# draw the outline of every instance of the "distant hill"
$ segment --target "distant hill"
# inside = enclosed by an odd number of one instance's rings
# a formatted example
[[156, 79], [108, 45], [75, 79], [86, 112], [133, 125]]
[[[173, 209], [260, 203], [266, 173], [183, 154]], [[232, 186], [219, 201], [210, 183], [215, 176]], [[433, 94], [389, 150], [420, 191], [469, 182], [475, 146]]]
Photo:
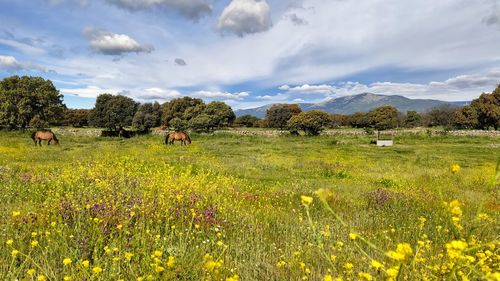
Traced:
[[[301, 103], [299, 105], [303, 111], [316, 110], [322, 110], [330, 113], [347, 114], [352, 114], [356, 112], [367, 112], [377, 107], [384, 105], [390, 105], [395, 107], [401, 112], [406, 113], [407, 111], [414, 110], [418, 112], [425, 112], [435, 107], [443, 105], [462, 106], [469, 102], [450, 102], [428, 99], [410, 99], [402, 96], [394, 95], [380, 95], [368, 93], [364, 93], [358, 95], [341, 97], [329, 100], [325, 102], [313, 104], [311, 103]], [[252, 115], [260, 118], [264, 118], [267, 110], [272, 104], [267, 105], [255, 108], [236, 110], [235, 113], [238, 116], [247, 115]]]

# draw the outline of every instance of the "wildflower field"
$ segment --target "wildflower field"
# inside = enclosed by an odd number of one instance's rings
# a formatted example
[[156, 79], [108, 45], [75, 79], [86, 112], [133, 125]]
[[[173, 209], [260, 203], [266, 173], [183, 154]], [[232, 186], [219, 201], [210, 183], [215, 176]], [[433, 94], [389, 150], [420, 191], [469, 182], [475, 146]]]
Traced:
[[192, 136], [193, 142], [190, 146], [165, 146], [161, 136], [142, 136], [129, 139], [59, 135], [60, 145], [34, 147], [28, 132], [0, 132], [0, 280], [343, 280], [500, 280], [500, 184], [498, 162], [500, 155], [500, 138], [494, 137], [430, 136], [423, 134], [402, 134], [396, 138], [394, 147], [380, 148], [370, 144], [369, 136], [272, 137], [240, 136], [224, 134]]

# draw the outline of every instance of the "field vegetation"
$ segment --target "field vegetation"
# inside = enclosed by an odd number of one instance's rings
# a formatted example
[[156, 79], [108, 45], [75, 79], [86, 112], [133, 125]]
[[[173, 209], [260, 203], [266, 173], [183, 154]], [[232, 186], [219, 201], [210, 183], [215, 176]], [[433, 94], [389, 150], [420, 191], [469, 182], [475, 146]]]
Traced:
[[60, 146], [35, 147], [26, 132], [1, 132], [0, 137], [0, 243], [0, 280], [338, 280], [475, 280], [480, 279], [499, 280], [500, 244], [498, 239], [500, 200], [497, 166], [500, 149], [498, 137], [472, 137], [413, 135], [398, 135], [393, 148], [378, 148], [369, 144], [370, 136], [269, 137], [239, 136], [226, 134], [194, 135], [191, 146], [165, 146], [161, 136], [146, 135], [129, 139], [60, 135]]

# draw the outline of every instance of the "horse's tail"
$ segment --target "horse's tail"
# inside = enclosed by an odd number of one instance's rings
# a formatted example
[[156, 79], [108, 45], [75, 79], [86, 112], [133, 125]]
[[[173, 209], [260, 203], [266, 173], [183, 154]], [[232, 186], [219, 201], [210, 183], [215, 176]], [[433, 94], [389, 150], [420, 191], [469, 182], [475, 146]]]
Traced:
[[185, 133], [187, 141], [190, 143], [188, 144], [191, 144], [191, 140], [188, 134], [186, 133]]

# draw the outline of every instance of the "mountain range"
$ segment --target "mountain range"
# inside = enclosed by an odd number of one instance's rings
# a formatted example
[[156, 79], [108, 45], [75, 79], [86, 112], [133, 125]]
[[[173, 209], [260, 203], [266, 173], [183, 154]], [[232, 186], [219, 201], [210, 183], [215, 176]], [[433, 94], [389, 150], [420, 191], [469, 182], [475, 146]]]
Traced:
[[[435, 107], [444, 105], [457, 106], [463, 106], [469, 103], [464, 101], [458, 102], [451, 102], [428, 99], [411, 99], [397, 95], [381, 95], [368, 93], [361, 94], [336, 98], [320, 103], [300, 103], [298, 104], [303, 111], [316, 110], [322, 110], [330, 113], [343, 114], [352, 114], [358, 112], [367, 112], [377, 107], [384, 105], [390, 105], [396, 107], [400, 112], [405, 113], [410, 110], [414, 110], [421, 113], [429, 110]], [[251, 115], [261, 118], [265, 117], [266, 111], [274, 104], [270, 104], [259, 107], [235, 110], [236, 116]]]

